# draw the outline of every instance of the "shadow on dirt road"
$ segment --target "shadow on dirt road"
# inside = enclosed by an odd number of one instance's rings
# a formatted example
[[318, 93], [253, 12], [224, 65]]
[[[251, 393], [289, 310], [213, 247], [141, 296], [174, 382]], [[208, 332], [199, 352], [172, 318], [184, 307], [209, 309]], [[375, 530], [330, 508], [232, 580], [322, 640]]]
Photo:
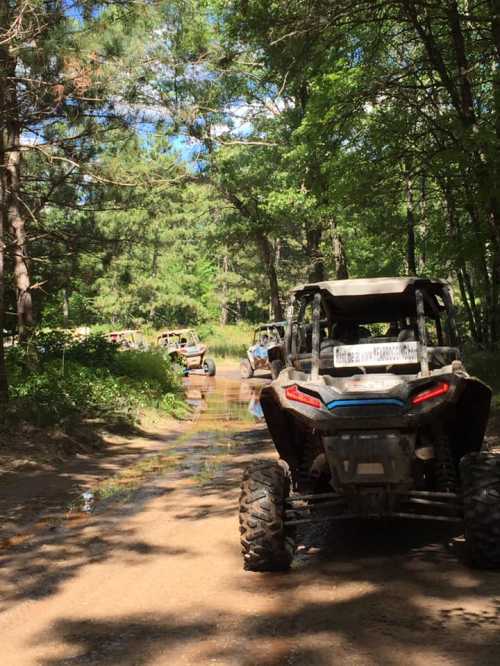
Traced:
[[[226, 666], [340, 665], [369, 666], [458, 666], [495, 665], [500, 663], [500, 574], [471, 570], [461, 561], [460, 536], [452, 531], [415, 522], [361, 522], [304, 529], [299, 533], [299, 551], [291, 571], [286, 574], [254, 574], [242, 571], [237, 524], [238, 487], [243, 465], [256, 456], [274, 456], [264, 427], [245, 418], [245, 426], [234, 429], [235, 419], [223, 417], [221, 410], [231, 392], [226, 386], [224, 398], [208, 396], [205, 413], [184, 446], [186, 461], [175, 473], [152, 480], [128, 502], [46, 538], [20, 547], [1, 561], [5, 592], [0, 614], [0, 631], [7, 637], [3, 664], [57, 666], [78, 664], [126, 666], [218, 664]], [[237, 413], [225, 405], [226, 415]]]
[[[305, 547], [290, 574], [268, 575], [239, 572], [231, 544], [231, 562], [223, 577], [213, 572], [215, 581], [203, 580], [187, 607], [162, 613], [134, 613], [100, 619], [60, 617], [35, 642], [65, 645], [73, 656], [51, 657], [40, 662], [46, 666], [62, 666], [66, 664], [97, 664], [145, 666], [149, 664], [226, 664], [276, 666], [291, 664], [322, 666], [333, 664], [353, 664], [398, 666], [402, 664], [453, 664], [463, 666], [499, 663], [500, 582], [497, 574], [470, 572], [442, 544], [441, 533], [404, 525], [397, 532], [378, 529], [375, 525], [354, 525], [343, 530], [331, 529], [318, 534], [303, 533]], [[228, 555], [222, 551], [219, 556], [224, 562]]]

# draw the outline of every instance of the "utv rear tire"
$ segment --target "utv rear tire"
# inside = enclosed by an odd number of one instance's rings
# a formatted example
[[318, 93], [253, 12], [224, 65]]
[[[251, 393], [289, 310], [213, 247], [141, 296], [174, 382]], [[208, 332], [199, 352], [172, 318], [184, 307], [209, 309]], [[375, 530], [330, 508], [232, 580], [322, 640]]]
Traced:
[[271, 362], [270, 366], [271, 372], [271, 376], [273, 380], [277, 379], [284, 366], [283, 367], [283, 363], [280, 359], [276, 359]]
[[500, 455], [486, 452], [475, 452], [464, 456], [460, 465], [463, 491], [465, 532], [467, 549], [470, 557], [471, 563], [480, 568], [500, 568]]
[[249, 571], [284, 571], [290, 567], [295, 549], [294, 529], [284, 527], [285, 511], [285, 501], [290, 491], [290, 476], [286, 462], [258, 461], [246, 467], [243, 477], [239, 505], [239, 517], [242, 551], [245, 569]]
[[206, 374], [211, 377], [215, 376], [216, 372], [216, 366], [214, 360], [210, 358], [206, 358], [203, 363], [203, 369]]
[[253, 377], [254, 371], [251, 365], [249, 360], [246, 359], [241, 361], [240, 366], [240, 375], [242, 379], [249, 379]]

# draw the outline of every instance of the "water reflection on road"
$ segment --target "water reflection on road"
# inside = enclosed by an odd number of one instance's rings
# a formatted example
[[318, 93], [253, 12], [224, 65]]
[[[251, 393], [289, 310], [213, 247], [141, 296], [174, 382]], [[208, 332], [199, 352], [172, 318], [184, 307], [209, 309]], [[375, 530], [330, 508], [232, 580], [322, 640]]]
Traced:
[[234, 426], [239, 422], [243, 425], [263, 421], [263, 414], [260, 399], [261, 388], [271, 381], [265, 377], [248, 380], [242, 380], [233, 372], [221, 372], [217, 377], [210, 377], [193, 373], [184, 379], [184, 384], [187, 401], [195, 411], [195, 418], [200, 426], [209, 428], [226, 423]]

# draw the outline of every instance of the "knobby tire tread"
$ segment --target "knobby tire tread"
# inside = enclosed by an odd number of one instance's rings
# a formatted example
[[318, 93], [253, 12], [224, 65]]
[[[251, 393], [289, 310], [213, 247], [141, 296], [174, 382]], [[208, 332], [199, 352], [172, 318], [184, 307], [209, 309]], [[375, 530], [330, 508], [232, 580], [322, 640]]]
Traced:
[[468, 552], [472, 564], [480, 568], [496, 569], [500, 568], [500, 455], [488, 452], [476, 452], [465, 455], [461, 462], [461, 470], [463, 494], [465, 533]]
[[245, 569], [251, 571], [283, 571], [289, 568], [293, 558], [295, 548], [293, 530], [285, 529], [283, 523], [285, 512], [285, 499], [289, 495], [290, 477], [286, 465], [273, 461], [258, 461], [248, 466], [244, 473], [241, 487], [239, 519], [242, 551]]

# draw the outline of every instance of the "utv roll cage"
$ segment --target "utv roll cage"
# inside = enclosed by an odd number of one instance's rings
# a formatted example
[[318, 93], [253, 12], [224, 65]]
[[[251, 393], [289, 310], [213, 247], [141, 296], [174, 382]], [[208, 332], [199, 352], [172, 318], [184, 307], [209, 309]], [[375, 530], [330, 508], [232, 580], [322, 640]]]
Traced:
[[[445, 281], [410, 277], [406, 278], [377, 278], [361, 280], [328, 281], [312, 284], [301, 285], [293, 290], [287, 314], [287, 325], [285, 337], [285, 355], [287, 365], [299, 369], [308, 370], [313, 378], [323, 374], [339, 374], [340, 369], [336, 369], [327, 351], [345, 344], [345, 340], [336, 339], [335, 334], [336, 325], [357, 326], [361, 333], [354, 343], [410, 341], [417, 343], [418, 367], [402, 366], [399, 371], [417, 373], [423, 377], [428, 376], [434, 367], [440, 367], [460, 358], [453, 303], [449, 286]], [[375, 337], [364, 327], [376, 322], [397, 324], [396, 335]], [[429, 322], [435, 325], [435, 344], [430, 344], [427, 327]], [[380, 367], [372, 369], [359, 366], [362, 372], [383, 371]], [[306, 316], [308, 308], [312, 315], [308, 323]], [[386, 368], [398, 372], [397, 368], [387, 364]]]
[[258, 325], [254, 330], [253, 343], [254, 344], [258, 343], [261, 336], [263, 335], [267, 335], [269, 339], [273, 340], [277, 342], [283, 339], [285, 331], [286, 331], [287, 321], [283, 321], [275, 322], [270, 322]]
[[491, 388], [468, 373], [460, 358], [450, 289], [444, 280], [410, 277], [335, 281], [301, 285], [292, 291], [285, 342], [286, 367], [261, 392], [261, 405], [279, 460], [254, 461], [244, 472], [240, 500], [240, 533], [245, 568], [256, 571], [284, 569], [291, 565], [295, 547], [295, 527], [300, 524], [361, 518], [402, 518], [463, 524], [471, 559], [480, 566], [500, 567], [500, 454], [482, 447], [491, 401]]

